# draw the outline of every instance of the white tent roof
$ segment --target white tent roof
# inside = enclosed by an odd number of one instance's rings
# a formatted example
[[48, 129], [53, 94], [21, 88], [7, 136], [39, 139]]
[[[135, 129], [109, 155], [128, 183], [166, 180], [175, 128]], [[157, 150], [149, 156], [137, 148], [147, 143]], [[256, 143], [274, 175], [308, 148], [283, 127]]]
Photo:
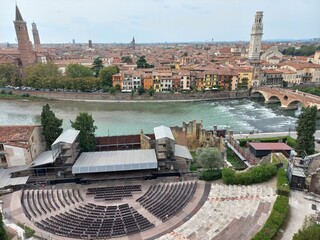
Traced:
[[107, 172], [120, 171], [139, 170], [150, 169], [154, 169], [158, 168], [156, 155], [154, 149], [147, 149], [145, 150], [133, 150], [115, 151], [93, 152], [86, 152], [82, 153], [72, 168], [72, 174], [85, 173]]
[[155, 127], [154, 130], [155, 138], [156, 140], [164, 138], [169, 138], [173, 140], [175, 140], [171, 130], [170, 128], [162, 125], [162, 126]]
[[68, 143], [71, 144], [73, 143], [80, 132], [79, 130], [76, 130], [72, 128], [70, 129], [69, 129], [61, 133], [60, 135], [55, 141], [52, 145], [54, 145], [60, 142]]

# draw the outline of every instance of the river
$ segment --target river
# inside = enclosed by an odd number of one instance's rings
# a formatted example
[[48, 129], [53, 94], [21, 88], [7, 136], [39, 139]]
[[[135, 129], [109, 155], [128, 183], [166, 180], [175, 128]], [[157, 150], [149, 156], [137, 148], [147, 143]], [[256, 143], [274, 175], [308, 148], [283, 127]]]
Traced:
[[[74, 120], [79, 112], [87, 112], [92, 113], [95, 123], [98, 128], [96, 131], [96, 136], [138, 134], [142, 128], [145, 133], [153, 133], [153, 127], [160, 125], [173, 126], [181, 126], [183, 121], [202, 120], [205, 128], [210, 129], [217, 125], [219, 129], [226, 128], [234, 130], [236, 132], [248, 132], [253, 130], [258, 131], [265, 132], [286, 131], [294, 129], [300, 110], [283, 110], [279, 108], [279, 104], [270, 104], [266, 105], [262, 102], [243, 99], [241, 100], [215, 101], [205, 102], [180, 102], [174, 103], [170, 102], [162, 103], [109, 103], [58, 101], [50, 102], [50, 107], [55, 113], [57, 117], [63, 119], [63, 125], [64, 129], [70, 128], [70, 120]], [[46, 102], [34, 102], [12, 101], [0, 100], [0, 125], [8, 125], [39, 124], [42, 107]], [[317, 129], [320, 129], [319, 120], [317, 124]]]

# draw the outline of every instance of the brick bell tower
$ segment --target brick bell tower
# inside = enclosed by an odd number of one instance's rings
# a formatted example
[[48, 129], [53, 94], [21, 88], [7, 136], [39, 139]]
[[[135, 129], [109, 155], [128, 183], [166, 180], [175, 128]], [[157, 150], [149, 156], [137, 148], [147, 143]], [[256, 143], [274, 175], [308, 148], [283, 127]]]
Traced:
[[24, 21], [17, 5], [16, 6], [16, 18], [14, 22], [15, 29], [18, 42], [18, 49], [20, 53], [20, 58], [22, 66], [26, 66], [32, 64], [36, 62], [36, 57], [35, 53], [32, 48], [32, 44], [29, 38], [27, 26], [26, 22]]

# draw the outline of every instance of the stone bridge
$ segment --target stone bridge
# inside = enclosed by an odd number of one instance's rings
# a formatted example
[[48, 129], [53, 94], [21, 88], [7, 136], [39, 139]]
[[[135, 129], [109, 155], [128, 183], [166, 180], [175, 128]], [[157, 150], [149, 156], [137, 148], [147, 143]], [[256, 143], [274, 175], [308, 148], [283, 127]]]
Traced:
[[298, 91], [295, 91], [291, 89], [275, 88], [261, 87], [257, 87], [259, 88], [254, 88], [251, 93], [251, 97], [258, 97], [262, 95], [264, 98], [266, 103], [271, 103], [280, 102], [281, 104], [281, 108], [288, 109], [294, 109], [298, 108], [298, 104], [301, 104], [306, 107], [311, 106], [316, 106], [318, 110], [318, 114], [319, 116], [320, 108], [320, 97], [310, 94]]

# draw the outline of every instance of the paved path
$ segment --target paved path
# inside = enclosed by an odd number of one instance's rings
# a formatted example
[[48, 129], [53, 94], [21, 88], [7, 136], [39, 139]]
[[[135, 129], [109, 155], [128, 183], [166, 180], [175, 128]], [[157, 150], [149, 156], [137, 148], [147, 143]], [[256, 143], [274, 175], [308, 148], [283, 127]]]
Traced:
[[291, 240], [294, 234], [298, 232], [298, 231], [303, 225], [305, 217], [311, 214], [314, 214], [315, 212], [311, 207], [312, 203], [317, 205], [317, 209], [320, 209], [320, 203], [318, 203], [308, 200], [304, 198], [305, 194], [304, 192], [291, 190], [291, 195], [289, 201], [290, 208], [289, 213], [289, 220], [284, 230], [284, 232], [281, 238], [281, 240]]

